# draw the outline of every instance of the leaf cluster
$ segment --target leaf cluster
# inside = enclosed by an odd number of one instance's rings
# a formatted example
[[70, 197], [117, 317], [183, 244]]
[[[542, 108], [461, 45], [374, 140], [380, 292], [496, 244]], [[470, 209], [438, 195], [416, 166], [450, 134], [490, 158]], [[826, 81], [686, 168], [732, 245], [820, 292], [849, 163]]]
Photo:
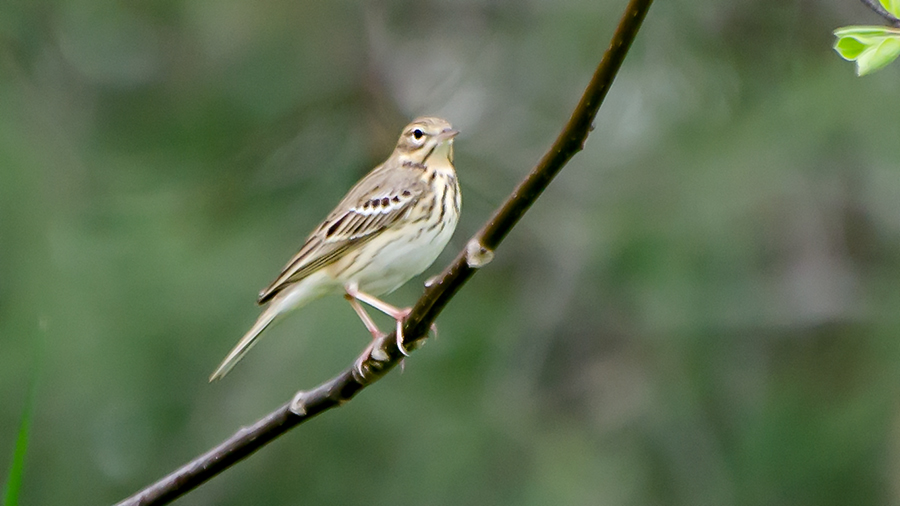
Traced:
[[[847, 26], [835, 30], [834, 34], [837, 38], [834, 48], [843, 58], [849, 61], [855, 61], [857, 65], [857, 75], [861, 76], [869, 74], [884, 67], [896, 59], [900, 53], [900, 29], [886, 26]], [[900, 0], [879, 0], [886, 14], [894, 20], [900, 19]]]

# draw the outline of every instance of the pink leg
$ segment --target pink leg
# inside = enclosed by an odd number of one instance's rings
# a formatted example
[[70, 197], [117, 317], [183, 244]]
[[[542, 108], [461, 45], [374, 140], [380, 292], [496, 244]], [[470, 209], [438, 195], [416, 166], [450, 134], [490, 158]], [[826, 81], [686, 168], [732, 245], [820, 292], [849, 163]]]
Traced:
[[411, 308], [400, 309], [385, 302], [373, 296], [360, 291], [358, 289], [354, 284], [346, 288], [347, 294], [354, 298], [359, 300], [388, 315], [395, 319], [401, 319], [408, 315], [411, 310]]
[[373, 340], [360, 356], [355, 365], [355, 367], [361, 378], [364, 374], [362, 364], [370, 355], [375, 344], [375, 340], [384, 335], [373, 321], [370, 316], [354, 297], [352, 297], [349, 293], [344, 296], [372, 335]]
[[358, 300], [349, 294], [345, 295], [346, 300], [347, 299], [351, 306], [360, 318], [366, 327], [372, 335], [374, 339], [380, 338], [383, 334], [365, 310], [359, 303]]
[[[409, 355], [403, 344], [403, 336], [402, 332], [403, 320], [411, 313], [411, 308], [399, 309], [375, 297], [360, 291], [354, 283], [345, 287], [348, 298], [359, 300], [388, 315], [395, 319], [396, 323], [396, 339], [398, 348], [404, 356], [410, 356]], [[366, 317], [370, 323], [372, 319], [366, 314]], [[371, 329], [367, 323], [367, 328]], [[358, 315], [361, 311], [357, 310]], [[366, 323], [366, 318], [363, 322]]]

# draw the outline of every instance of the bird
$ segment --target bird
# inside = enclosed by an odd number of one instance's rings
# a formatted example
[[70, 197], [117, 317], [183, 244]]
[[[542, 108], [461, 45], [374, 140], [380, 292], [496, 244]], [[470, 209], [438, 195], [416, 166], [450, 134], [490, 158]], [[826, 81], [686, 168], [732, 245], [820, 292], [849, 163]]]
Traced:
[[[404, 128], [391, 155], [354, 185], [340, 202], [314, 230], [272, 283], [259, 293], [258, 304], [266, 306], [259, 317], [210, 377], [210, 382], [220, 379], [234, 367], [254, 345], [263, 331], [278, 319], [318, 298], [333, 294], [343, 294], [374, 338], [362, 359], [366, 358], [377, 338], [384, 335], [359, 302], [364, 303], [395, 318], [397, 343], [401, 353], [408, 354], [403, 346], [402, 323], [412, 308], [399, 309], [377, 298], [392, 292], [429, 267], [447, 245], [459, 221], [462, 194], [453, 162], [453, 142], [458, 133], [447, 120], [435, 117], [418, 117]], [[357, 361], [357, 369], [361, 372], [361, 361]]]

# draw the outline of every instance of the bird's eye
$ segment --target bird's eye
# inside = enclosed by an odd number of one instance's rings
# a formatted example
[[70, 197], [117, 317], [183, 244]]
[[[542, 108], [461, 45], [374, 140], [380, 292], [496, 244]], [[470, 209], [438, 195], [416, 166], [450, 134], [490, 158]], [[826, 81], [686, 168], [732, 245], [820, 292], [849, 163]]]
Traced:
[[417, 128], [413, 132], [413, 137], [418, 140], [419, 139], [421, 139], [424, 135], [423, 131], [422, 130]]

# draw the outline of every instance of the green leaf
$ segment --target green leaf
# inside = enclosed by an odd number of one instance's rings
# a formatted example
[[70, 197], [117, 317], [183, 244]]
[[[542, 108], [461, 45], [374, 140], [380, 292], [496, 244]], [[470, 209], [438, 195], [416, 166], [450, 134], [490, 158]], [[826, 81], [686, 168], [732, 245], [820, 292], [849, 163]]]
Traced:
[[868, 46], [857, 39], [852, 37], [845, 37], [843, 38], [839, 38], [835, 44], [834, 49], [845, 59], [851, 61], [855, 61], [858, 57]]
[[879, 43], [863, 51], [857, 59], [857, 71], [860, 76], [868, 74], [885, 66], [897, 58], [900, 53], [900, 39], [893, 37], [886, 38]]
[[844, 59], [857, 62], [857, 74], [861, 76], [875, 71], [887, 65], [900, 55], [900, 30], [890, 27], [868, 26], [850, 26], [835, 30], [834, 34], [838, 38], [833, 47]]
[[896, 17], [900, 17], [900, 0], [880, 0], [881, 5], [890, 13]]
[[41, 374], [44, 355], [43, 338], [39, 338], [34, 341], [36, 348], [34, 362], [29, 383], [27, 395], [20, 422], [13, 455], [12, 463], [9, 470], [3, 496], [3, 506], [17, 506], [22, 483], [25, 459], [29, 444], [31, 425], [38, 380]]
[[867, 26], [856, 25], [839, 28], [834, 31], [834, 35], [840, 38], [843, 37], [867, 38], [900, 35], [900, 29], [884, 26]]
[[21, 488], [24, 468], [25, 456], [27, 452], [29, 440], [33, 408], [34, 386], [33, 381], [23, 410], [14, 451], [12, 464], [10, 468], [6, 484], [3, 506], [17, 506], [19, 495]]

